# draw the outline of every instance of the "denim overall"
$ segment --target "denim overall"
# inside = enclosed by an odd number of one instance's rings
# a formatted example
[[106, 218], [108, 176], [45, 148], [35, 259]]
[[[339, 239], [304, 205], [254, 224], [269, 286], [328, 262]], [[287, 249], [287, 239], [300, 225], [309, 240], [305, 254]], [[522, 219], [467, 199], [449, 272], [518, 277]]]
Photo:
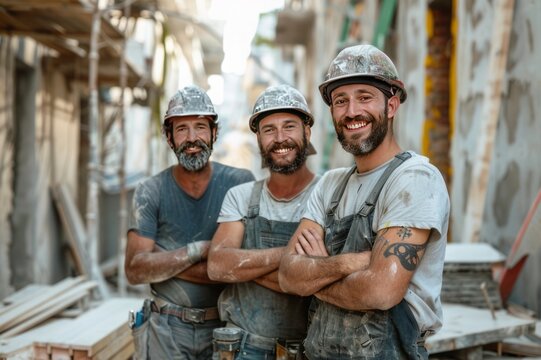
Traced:
[[[251, 282], [239, 283], [226, 287], [219, 300], [221, 317], [227, 314], [228, 326], [235, 325], [241, 328], [244, 333], [240, 350], [237, 354], [236, 359], [275, 359], [275, 343], [277, 339], [296, 340], [303, 340], [306, 334], [307, 320], [307, 311], [311, 298], [291, 295], [276, 292], [250, 281]], [[245, 232], [242, 249], [262, 249], [286, 246], [298, 226], [299, 222], [291, 222], [275, 221], [259, 216], [261, 195], [263, 188], [263, 180], [256, 181], [252, 191], [247, 215], [244, 219], [245, 223]]]
[[[307, 357], [311, 359], [387, 359], [391, 360], [402, 359], [427, 359], [428, 355], [422, 344], [417, 323], [408, 305], [404, 299], [394, 307], [386, 311], [377, 310], [364, 312], [346, 310], [314, 298], [313, 308], [315, 309], [304, 345]], [[410, 158], [411, 154], [404, 152], [395, 157], [378, 180], [359, 212], [335, 221], [335, 212], [351, 175], [355, 172], [356, 167], [352, 168], [348, 175], [334, 192], [325, 220], [325, 243], [330, 256], [342, 253], [367, 251], [372, 249], [377, 234], [372, 231], [373, 211], [381, 190], [391, 173], [406, 160]]]

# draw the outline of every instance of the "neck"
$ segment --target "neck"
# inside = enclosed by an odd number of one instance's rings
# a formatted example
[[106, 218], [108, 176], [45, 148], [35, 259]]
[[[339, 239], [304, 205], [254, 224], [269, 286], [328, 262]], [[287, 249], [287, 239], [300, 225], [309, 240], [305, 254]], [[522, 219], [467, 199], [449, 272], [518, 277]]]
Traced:
[[267, 183], [267, 186], [272, 195], [276, 198], [283, 199], [289, 199], [294, 197], [304, 190], [309, 183], [314, 179], [314, 175], [304, 163], [298, 170], [291, 174], [283, 174], [272, 172], [271, 173]]
[[401, 148], [393, 137], [384, 140], [378, 147], [369, 154], [363, 155], [355, 156], [355, 161], [358, 173], [363, 173], [372, 170], [385, 163], [401, 152]]
[[173, 169], [173, 174], [176, 181], [179, 186], [189, 195], [194, 198], [200, 198], [204, 193], [207, 187], [211, 177], [212, 173], [212, 168], [210, 160], [201, 171], [194, 172], [188, 171], [180, 165], [175, 165]]

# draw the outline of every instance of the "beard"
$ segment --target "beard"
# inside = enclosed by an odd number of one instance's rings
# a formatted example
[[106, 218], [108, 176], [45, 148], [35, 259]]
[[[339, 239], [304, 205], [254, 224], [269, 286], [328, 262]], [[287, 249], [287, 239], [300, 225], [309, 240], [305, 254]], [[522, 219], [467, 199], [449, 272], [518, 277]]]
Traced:
[[[292, 141], [285, 141], [281, 143], [273, 143], [267, 150], [263, 149], [261, 142], [258, 141], [261, 154], [264, 166], [268, 167], [271, 172], [274, 172], [287, 175], [294, 173], [298, 169], [306, 162], [308, 143], [305, 133], [303, 131], [303, 139], [302, 144], [300, 147]], [[291, 148], [296, 149], [296, 156], [291, 163], [283, 165], [275, 162], [272, 157], [272, 152], [275, 150], [281, 148]]]
[[[212, 143], [208, 144], [200, 140], [197, 140], [193, 142], [185, 142], [177, 147], [175, 150], [175, 153], [178, 159], [180, 165], [188, 171], [195, 172], [201, 171], [207, 164], [209, 159], [212, 152]], [[184, 152], [187, 148], [195, 146], [201, 148], [201, 152], [194, 154], [188, 154]]]
[[359, 115], [353, 118], [345, 117], [344, 122], [346, 123], [350, 121], [364, 121], [369, 122], [372, 126], [371, 132], [365, 140], [359, 140], [359, 135], [353, 135], [350, 139], [346, 139], [343, 128], [337, 124], [334, 125], [337, 133], [337, 138], [344, 150], [355, 156], [364, 156], [369, 154], [377, 148], [383, 141], [387, 134], [389, 121], [387, 107], [386, 105], [384, 109], [379, 115], [379, 120], [370, 114], [363, 115]]

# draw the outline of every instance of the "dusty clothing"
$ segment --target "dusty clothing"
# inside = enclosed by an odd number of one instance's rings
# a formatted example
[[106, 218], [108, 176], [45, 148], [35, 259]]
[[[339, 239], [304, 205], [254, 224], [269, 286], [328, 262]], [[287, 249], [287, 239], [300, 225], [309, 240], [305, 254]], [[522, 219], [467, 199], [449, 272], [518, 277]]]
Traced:
[[[218, 222], [243, 221], [245, 225], [245, 233], [242, 248], [247, 249], [261, 249], [286, 246], [297, 227], [309, 196], [318, 179], [316, 177], [304, 190], [293, 199], [283, 200], [277, 200], [271, 195], [263, 181], [247, 183], [231, 189], [225, 198]], [[219, 300], [219, 307], [221, 319], [237, 326], [251, 334], [268, 338], [295, 339], [303, 339], [306, 333], [307, 311], [309, 303], [309, 298], [283, 294], [268, 289], [251, 281], [229, 285], [223, 292]]]
[[[404, 300], [390, 311], [353, 312], [319, 301], [305, 344], [310, 359], [342, 357], [354, 359], [367, 357], [388, 358], [417, 357], [417, 335], [437, 331], [441, 326], [442, 311], [439, 297], [441, 285], [449, 210], [449, 200], [445, 185], [438, 171], [423, 157], [410, 152], [412, 157], [396, 168], [385, 182], [370, 216], [370, 207], [364, 203], [391, 162], [385, 164], [367, 173], [359, 174], [349, 169], [334, 169], [325, 175], [312, 194], [305, 217], [322, 225], [326, 229], [325, 243], [330, 254], [337, 254], [342, 252], [371, 250], [376, 231], [389, 227], [412, 227], [432, 230], [425, 253], [413, 277]], [[342, 183], [345, 187], [342, 192], [336, 190]]]
[[[212, 177], [204, 194], [197, 200], [185, 193], [175, 180], [173, 174], [173, 166], [141, 183], [135, 191], [133, 202], [133, 215], [130, 221], [129, 230], [134, 230], [141, 236], [154, 240], [158, 246], [166, 250], [171, 250], [186, 246], [188, 243], [203, 240], [211, 240], [217, 227], [217, 219], [223, 199], [228, 190], [232, 187], [254, 179], [250, 171], [231, 167], [212, 161]], [[172, 344], [159, 344], [163, 348], [176, 348], [189, 346], [178, 351], [185, 352], [192, 352], [193, 358], [197, 358], [197, 354], [202, 353], [201, 358], [206, 358], [208, 351], [212, 352], [212, 329], [222, 324], [216, 320], [198, 324], [182, 320], [178, 317], [162, 314], [153, 314], [152, 332], [170, 332], [174, 338]], [[199, 309], [216, 307], [218, 297], [224, 285], [199, 284], [176, 278], [172, 278], [163, 282], [151, 284], [152, 292], [158, 297], [170, 303], [188, 308]], [[186, 342], [176, 338], [176, 334], [186, 333], [187, 329], [193, 332], [192, 340]], [[149, 355], [153, 353], [152, 347], [160, 341], [149, 341]], [[178, 322], [176, 328], [161, 328]], [[174, 331], [181, 327], [183, 331]], [[202, 345], [207, 350], [200, 350]], [[165, 343], [170, 340], [162, 339]], [[192, 357], [179, 357], [183, 359]]]

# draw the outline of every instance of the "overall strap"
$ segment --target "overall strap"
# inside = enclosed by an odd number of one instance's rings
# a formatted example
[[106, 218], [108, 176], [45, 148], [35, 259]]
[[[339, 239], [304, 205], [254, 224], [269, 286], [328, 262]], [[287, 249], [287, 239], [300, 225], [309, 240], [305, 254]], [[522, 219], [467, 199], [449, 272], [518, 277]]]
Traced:
[[344, 192], [349, 179], [356, 170], [356, 166], [353, 166], [348, 172], [333, 194], [330, 205], [326, 213], [325, 225], [326, 229], [331, 224], [334, 218], [334, 214], [337, 207], [341, 199]]
[[258, 216], [259, 214], [259, 204], [264, 182], [264, 179], [257, 181], [254, 184], [250, 197], [248, 210], [247, 217], [250, 218], [254, 218]]
[[380, 177], [371, 192], [368, 196], [358, 214], [361, 216], [366, 217], [373, 211], [381, 191], [386, 182], [393, 171], [405, 161], [409, 159], [412, 155], [408, 152], [403, 152], [397, 155], [396, 155], [384, 172]]

